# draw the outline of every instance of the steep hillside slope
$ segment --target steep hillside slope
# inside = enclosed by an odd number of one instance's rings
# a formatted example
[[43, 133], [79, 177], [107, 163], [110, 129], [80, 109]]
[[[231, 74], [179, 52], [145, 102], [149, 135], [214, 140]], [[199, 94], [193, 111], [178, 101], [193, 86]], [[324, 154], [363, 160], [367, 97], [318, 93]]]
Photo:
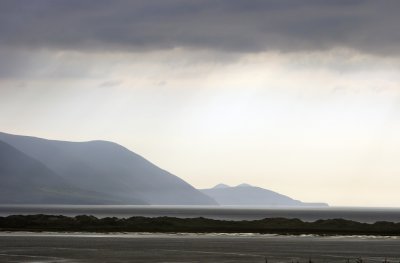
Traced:
[[0, 204], [79, 204], [83, 203], [88, 204], [110, 204], [117, 203], [117, 201], [95, 192], [86, 191], [74, 186], [66, 180], [58, 175], [47, 167], [42, 163], [19, 151], [13, 147], [1, 141], [0, 142]]
[[137, 200], [141, 200], [146, 203], [161, 205], [212, 205], [216, 203], [213, 199], [197, 190], [181, 179], [161, 169], [140, 156], [117, 144], [105, 141], [73, 142], [58, 141], [0, 133], [0, 139], [26, 154], [41, 162], [61, 177], [85, 190], [99, 192], [113, 197], [117, 200], [121, 200], [121, 204], [137, 204]]

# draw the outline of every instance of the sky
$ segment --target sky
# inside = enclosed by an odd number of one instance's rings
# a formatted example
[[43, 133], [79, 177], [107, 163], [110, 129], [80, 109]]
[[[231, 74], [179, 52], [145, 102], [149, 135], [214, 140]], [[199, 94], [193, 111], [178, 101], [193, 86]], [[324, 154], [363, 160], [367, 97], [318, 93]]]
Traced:
[[283, 0], [250, 1], [244, 0], [195, 1], [169, 0], [139, 1], [17, 0], [0, 0], [0, 131], [68, 141], [108, 140], [121, 144], [188, 182], [197, 188], [208, 188], [220, 183], [237, 185], [243, 182], [276, 191], [307, 202], [325, 202], [337, 206], [381, 206], [400, 207], [400, 30], [399, 1], [340, 0], [336, 1], [310, 0], [293, 1]]

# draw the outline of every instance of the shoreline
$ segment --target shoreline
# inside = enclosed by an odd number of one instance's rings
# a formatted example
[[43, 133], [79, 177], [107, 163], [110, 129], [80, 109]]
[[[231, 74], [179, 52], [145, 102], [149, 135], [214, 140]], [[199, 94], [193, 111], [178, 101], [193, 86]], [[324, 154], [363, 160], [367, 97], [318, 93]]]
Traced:
[[350, 240], [366, 240], [364, 241], [391, 240], [396, 241], [400, 240], [400, 236], [370, 235], [329, 235], [307, 234], [300, 234], [296, 235], [292, 234], [244, 233], [228, 233], [210, 232], [206, 233], [182, 232], [92, 232], [60, 231], [38, 231], [16, 230], [10, 231], [0, 230], [0, 237], [24, 237], [28, 236], [33, 237], [84, 237], [103, 238], [145, 238], [143, 239], [152, 238], [199, 238], [245, 238], [278, 239], [296, 238], [299, 239], [320, 239], [343, 240], [341, 239]]
[[224, 234], [265, 234], [289, 236], [312, 235], [323, 236], [400, 236], [400, 223], [383, 221], [372, 223], [362, 223], [354, 221], [342, 219], [330, 219], [318, 220], [311, 222], [306, 222], [299, 219], [277, 218], [267, 218], [259, 220], [245, 220], [239, 221], [210, 219], [201, 217], [193, 218], [159, 217], [139, 217], [119, 218], [113, 217], [99, 218], [89, 215], [81, 215], [73, 217], [59, 215], [55, 215], [35, 214], [37, 215], [13, 215], [5, 217], [0, 217], [0, 233], [11, 232], [51, 232], [108, 233], [180, 233], [205, 234], [209, 233]]

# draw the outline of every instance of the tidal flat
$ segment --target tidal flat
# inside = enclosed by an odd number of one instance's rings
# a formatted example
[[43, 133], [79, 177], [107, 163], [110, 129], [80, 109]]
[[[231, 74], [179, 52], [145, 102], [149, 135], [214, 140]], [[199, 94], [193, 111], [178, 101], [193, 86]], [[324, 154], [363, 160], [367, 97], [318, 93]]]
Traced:
[[385, 259], [390, 262], [400, 262], [400, 239], [396, 237], [354, 236], [336, 236], [324, 237], [307, 235], [301, 236], [290, 236], [247, 234], [194, 234], [128, 233], [111, 233], [107, 234], [91, 233], [59, 233], [1, 232], [0, 237], [0, 262], [104, 262], [267, 262], [310, 262], [348, 262], [356, 262], [357, 258], [362, 258], [363, 262], [383, 262]]

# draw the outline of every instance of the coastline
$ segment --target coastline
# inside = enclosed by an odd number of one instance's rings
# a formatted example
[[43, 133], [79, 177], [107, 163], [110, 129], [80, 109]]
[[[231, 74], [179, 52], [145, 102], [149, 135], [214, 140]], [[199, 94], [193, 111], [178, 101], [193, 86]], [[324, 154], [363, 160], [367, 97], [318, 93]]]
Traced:
[[164, 239], [173, 238], [243, 238], [266, 239], [289, 239], [293, 238], [306, 240], [311, 239], [341, 240], [354, 241], [371, 240], [369, 241], [389, 240], [398, 241], [400, 240], [400, 236], [370, 235], [329, 235], [307, 234], [296, 234], [298, 235], [284, 234], [242, 233], [229, 233], [207, 232], [209, 233], [193, 232], [92, 232], [60, 231], [33, 231], [19, 230], [6, 231], [0, 230], [0, 237], [67, 237], [110, 238], [141, 238], [145, 239], [150, 238], [166, 238]]
[[334, 219], [318, 220], [311, 222], [306, 222], [299, 219], [277, 218], [267, 218], [259, 220], [244, 220], [240, 221], [208, 219], [203, 217], [191, 218], [161, 217], [136, 217], [122, 218], [110, 217], [100, 218], [90, 215], [81, 215], [73, 217], [58, 215], [51, 215], [38, 214], [34, 215], [13, 215], [5, 217], [0, 217], [0, 232], [57, 232], [61, 233], [66, 232], [93, 233], [189, 233], [250, 234], [295, 235], [338, 236], [400, 236], [400, 223], [382, 221], [373, 223], [364, 223], [342, 219]]

